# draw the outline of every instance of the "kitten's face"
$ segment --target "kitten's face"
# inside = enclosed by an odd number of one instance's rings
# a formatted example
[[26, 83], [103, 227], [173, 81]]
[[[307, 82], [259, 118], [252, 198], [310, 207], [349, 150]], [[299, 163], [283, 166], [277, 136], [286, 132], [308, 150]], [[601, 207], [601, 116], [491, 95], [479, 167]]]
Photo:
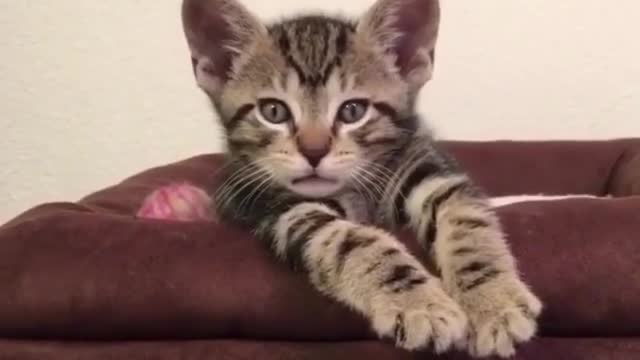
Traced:
[[402, 110], [408, 107], [407, 85], [392, 69], [386, 59], [375, 53], [351, 24], [320, 18], [302, 18], [271, 27], [267, 38], [256, 40], [261, 41], [238, 69], [235, 76], [223, 90], [219, 106], [223, 116], [234, 121], [227, 121], [229, 150], [234, 154], [241, 154], [252, 161], [282, 185], [299, 194], [312, 197], [329, 196], [349, 185], [366, 186], [371, 176], [382, 177], [374, 163], [405, 137], [407, 124], [394, 123], [396, 109]]
[[[207, 58], [200, 69], [195, 64], [196, 78], [201, 70], [200, 84], [209, 94], [225, 127], [230, 155], [254, 164], [261, 170], [255, 187], [262, 181], [274, 181], [300, 195], [310, 197], [325, 197], [335, 194], [348, 187], [369, 188], [377, 186], [377, 179], [390, 176], [379, 163], [405, 142], [417, 126], [412, 114], [416, 87], [395, 63], [404, 54], [391, 54], [376, 39], [371, 29], [338, 19], [316, 16], [301, 17], [266, 27], [246, 23], [249, 15], [243, 12], [233, 18], [225, 18], [225, 22], [242, 20], [242, 31], [252, 27], [258, 28], [244, 34], [242, 46], [228, 59], [230, 67], [222, 76], [215, 77], [214, 62]], [[187, 0], [202, 6], [219, 1], [234, 5], [230, 0]]]

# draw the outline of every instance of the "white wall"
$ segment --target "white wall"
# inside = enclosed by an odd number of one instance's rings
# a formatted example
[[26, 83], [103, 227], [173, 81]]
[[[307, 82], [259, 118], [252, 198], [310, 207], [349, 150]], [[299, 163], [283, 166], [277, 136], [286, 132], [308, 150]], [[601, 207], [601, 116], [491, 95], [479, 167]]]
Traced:
[[[179, 20], [179, 0], [20, 0], [0, 0], [0, 222], [39, 202], [57, 200], [74, 200], [82, 195], [115, 182], [142, 169], [219, 148], [219, 139], [204, 98], [193, 85], [190, 66]], [[640, 135], [640, 22], [640, 2], [636, 0], [599, 1], [595, 0], [444, 0], [442, 31], [437, 55], [436, 78], [424, 93], [421, 105], [443, 137], [463, 139], [524, 138], [604, 138]], [[303, 9], [336, 10], [345, 5], [348, 14], [361, 11], [373, 0], [245, 0], [257, 13], [269, 18]]]

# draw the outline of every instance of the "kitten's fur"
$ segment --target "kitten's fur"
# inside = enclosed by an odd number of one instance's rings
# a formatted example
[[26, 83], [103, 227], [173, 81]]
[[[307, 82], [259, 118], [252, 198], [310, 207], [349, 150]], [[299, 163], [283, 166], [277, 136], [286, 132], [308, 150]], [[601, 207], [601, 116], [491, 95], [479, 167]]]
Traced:
[[[236, 0], [184, 0], [183, 19], [197, 82], [210, 98], [225, 129], [230, 163], [225, 169], [227, 177], [215, 200], [219, 217], [256, 230], [257, 236], [270, 244], [276, 255], [293, 269], [304, 272], [316, 289], [365, 315], [379, 336], [392, 338], [399, 347], [417, 349], [431, 345], [438, 353], [457, 343], [476, 355], [512, 355], [516, 344], [533, 337], [541, 304], [520, 279], [498, 221], [481, 191], [475, 187], [455, 162], [435, 145], [415, 111], [416, 95], [432, 75], [440, 9], [437, 0], [379, 0], [358, 22], [323, 16], [302, 16], [265, 26]], [[408, 225], [438, 265], [439, 278], [427, 271], [391, 234], [381, 229]]]

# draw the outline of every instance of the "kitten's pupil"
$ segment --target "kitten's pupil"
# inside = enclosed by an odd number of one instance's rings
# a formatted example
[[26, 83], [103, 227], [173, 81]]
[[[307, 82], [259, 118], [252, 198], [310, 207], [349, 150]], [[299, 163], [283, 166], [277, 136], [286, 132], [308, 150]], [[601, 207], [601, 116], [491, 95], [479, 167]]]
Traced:
[[277, 124], [286, 122], [291, 119], [291, 115], [289, 110], [286, 104], [279, 100], [275, 99], [263, 99], [259, 101], [259, 109], [263, 117], [269, 122]]
[[362, 119], [366, 113], [369, 105], [368, 101], [364, 99], [357, 99], [345, 102], [341, 107], [339, 114], [339, 120], [345, 123], [354, 123]]

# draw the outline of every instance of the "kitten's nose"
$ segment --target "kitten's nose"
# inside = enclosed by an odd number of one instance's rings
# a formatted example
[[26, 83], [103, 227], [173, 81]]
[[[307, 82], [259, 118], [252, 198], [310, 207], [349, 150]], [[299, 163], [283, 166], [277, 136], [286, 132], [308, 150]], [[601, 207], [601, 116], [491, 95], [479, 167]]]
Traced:
[[307, 160], [312, 167], [317, 167], [321, 160], [329, 153], [330, 148], [331, 147], [327, 146], [322, 148], [306, 148], [300, 147], [299, 151]]
[[304, 156], [312, 167], [317, 167], [321, 160], [330, 152], [331, 146], [331, 135], [327, 132], [314, 129], [315, 130], [301, 132], [297, 138], [297, 143], [298, 149], [302, 156]]

